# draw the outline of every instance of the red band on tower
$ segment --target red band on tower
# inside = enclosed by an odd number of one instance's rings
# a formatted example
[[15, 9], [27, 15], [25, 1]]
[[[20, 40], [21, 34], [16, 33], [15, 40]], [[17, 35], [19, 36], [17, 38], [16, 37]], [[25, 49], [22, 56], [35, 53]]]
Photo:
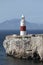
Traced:
[[26, 26], [20, 26], [20, 31], [26, 31]]

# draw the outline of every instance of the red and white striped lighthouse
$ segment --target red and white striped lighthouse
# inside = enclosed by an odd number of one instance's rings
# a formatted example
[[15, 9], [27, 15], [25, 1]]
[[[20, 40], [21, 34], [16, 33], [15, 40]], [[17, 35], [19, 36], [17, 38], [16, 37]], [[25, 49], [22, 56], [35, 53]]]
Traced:
[[26, 35], [26, 27], [25, 22], [25, 18], [22, 14], [22, 18], [20, 24], [20, 35]]

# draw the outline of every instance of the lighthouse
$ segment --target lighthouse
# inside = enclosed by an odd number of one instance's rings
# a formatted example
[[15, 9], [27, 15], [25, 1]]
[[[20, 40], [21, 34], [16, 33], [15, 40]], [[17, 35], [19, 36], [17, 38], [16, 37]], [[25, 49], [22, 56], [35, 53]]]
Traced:
[[22, 18], [20, 22], [20, 34], [21, 36], [26, 35], [26, 26], [25, 22], [25, 18], [22, 14]]

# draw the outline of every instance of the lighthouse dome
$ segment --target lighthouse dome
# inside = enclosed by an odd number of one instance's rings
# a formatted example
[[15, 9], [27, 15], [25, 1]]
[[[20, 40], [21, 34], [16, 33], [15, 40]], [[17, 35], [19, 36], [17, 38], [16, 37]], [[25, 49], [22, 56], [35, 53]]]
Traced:
[[23, 14], [22, 13], [22, 18], [25, 18]]

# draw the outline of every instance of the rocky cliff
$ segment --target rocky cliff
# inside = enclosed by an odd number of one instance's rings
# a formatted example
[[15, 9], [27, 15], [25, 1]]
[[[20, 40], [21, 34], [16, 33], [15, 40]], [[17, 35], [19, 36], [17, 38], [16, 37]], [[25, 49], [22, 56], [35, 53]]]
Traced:
[[26, 59], [30, 57], [31, 55], [32, 59], [34, 57], [34, 53], [36, 53], [40, 58], [40, 60], [43, 60], [43, 35], [37, 34], [38, 35], [33, 35], [29, 34], [31, 35], [22, 36], [16, 35], [12, 35], [6, 36], [5, 41], [4, 39], [3, 45], [5, 49], [7, 54], [11, 55], [18, 58], [26, 58]]

